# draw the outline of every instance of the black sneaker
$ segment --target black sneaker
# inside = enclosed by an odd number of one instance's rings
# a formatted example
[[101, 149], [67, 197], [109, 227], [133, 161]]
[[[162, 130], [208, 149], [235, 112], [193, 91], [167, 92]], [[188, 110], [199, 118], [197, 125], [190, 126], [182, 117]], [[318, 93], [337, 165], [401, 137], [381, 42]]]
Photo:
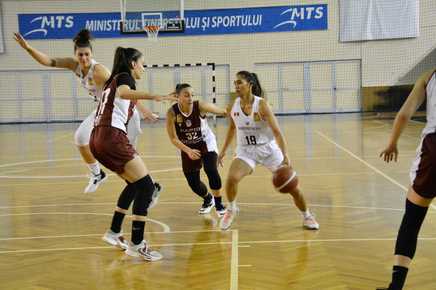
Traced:
[[227, 210], [227, 208], [221, 203], [215, 203], [215, 209], [218, 216], [220, 217], [224, 216], [224, 215]]
[[215, 204], [214, 200], [211, 194], [209, 193], [204, 199], [204, 201], [201, 207], [198, 212], [200, 213], [198, 214], [205, 214], [210, 213], [212, 208]]

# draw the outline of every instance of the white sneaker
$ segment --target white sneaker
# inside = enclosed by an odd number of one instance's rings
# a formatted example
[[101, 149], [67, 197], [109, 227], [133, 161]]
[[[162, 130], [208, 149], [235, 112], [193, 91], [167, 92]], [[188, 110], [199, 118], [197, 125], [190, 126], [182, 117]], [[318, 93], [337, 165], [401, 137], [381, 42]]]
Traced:
[[101, 169], [100, 174], [97, 175], [91, 174], [89, 182], [87, 186], [84, 191], [84, 193], [91, 193], [96, 191], [100, 184], [102, 184], [107, 178], [107, 176], [103, 170], [102, 171]]
[[319, 229], [319, 225], [316, 220], [313, 214], [308, 215], [310, 216], [303, 217], [303, 226], [305, 229], [312, 230], [317, 230]]
[[229, 208], [228, 208], [220, 222], [220, 226], [221, 230], [226, 230], [230, 228], [232, 224], [232, 223], [236, 216], [238, 211], [238, 209], [234, 210], [232, 210]]
[[148, 209], [150, 209], [157, 205], [160, 195], [160, 193], [162, 189], [161, 185], [158, 183], [156, 182], [154, 183], [155, 189], [152, 196], [152, 200], [149, 205]]
[[113, 246], [115, 246], [125, 250], [128, 248], [129, 244], [127, 240], [123, 237], [121, 233], [115, 233], [111, 230], [109, 230], [103, 235], [102, 240]]
[[148, 246], [146, 242], [143, 240], [140, 244], [136, 245], [129, 245], [129, 246], [125, 252], [128, 255], [134, 257], [141, 257], [145, 260], [150, 262], [155, 261], [161, 260], [163, 257], [159, 252], [151, 250]]
[[206, 214], [210, 213], [215, 204], [213, 196], [209, 193], [209, 194], [211, 197], [210, 201], [207, 201], [205, 198], [201, 207], [198, 212], [200, 214]]

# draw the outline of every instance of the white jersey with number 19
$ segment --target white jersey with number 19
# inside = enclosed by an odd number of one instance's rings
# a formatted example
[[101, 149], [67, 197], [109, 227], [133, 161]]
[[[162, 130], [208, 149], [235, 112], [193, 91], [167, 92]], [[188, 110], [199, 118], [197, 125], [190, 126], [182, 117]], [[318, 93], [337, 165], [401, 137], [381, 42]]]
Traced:
[[241, 100], [239, 97], [235, 99], [231, 112], [231, 116], [235, 124], [237, 133], [237, 146], [248, 146], [263, 145], [269, 143], [274, 140], [274, 136], [271, 130], [266, 121], [262, 120], [261, 116], [259, 112], [259, 103], [263, 99], [257, 96], [254, 96], [254, 101], [252, 106], [252, 110], [251, 114], [247, 116], [243, 111], [241, 107]]

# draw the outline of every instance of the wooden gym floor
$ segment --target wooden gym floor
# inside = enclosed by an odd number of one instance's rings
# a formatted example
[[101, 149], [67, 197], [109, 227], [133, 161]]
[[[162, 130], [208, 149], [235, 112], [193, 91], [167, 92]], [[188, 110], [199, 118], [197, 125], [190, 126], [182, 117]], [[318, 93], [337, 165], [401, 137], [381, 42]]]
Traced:
[[[163, 121], [153, 125], [144, 124], [139, 149], [154, 178], [162, 183], [164, 188], [159, 205], [150, 212], [146, 239], [165, 256], [161, 262], [147, 263], [126, 257], [120, 250], [108, 247], [100, 238], [110, 224], [112, 210], [124, 183], [114, 175], [95, 193], [86, 195], [81, 192], [87, 183], [86, 170], [72, 142], [73, 131], [79, 124], [0, 125], [0, 289], [7, 289], [202, 289], [212, 290], [299, 289], [371, 289], [388, 284], [394, 243], [402, 214], [410, 164], [414, 156], [423, 124], [411, 121], [400, 142], [400, 158], [398, 163], [386, 164], [377, 156], [389, 137], [392, 120], [381, 120], [356, 114], [280, 117], [281, 127], [288, 141], [291, 160], [300, 176], [300, 181], [306, 197], [321, 226], [320, 232], [303, 231], [300, 216], [289, 196], [277, 193], [272, 189], [270, 172], [260, 167], [241, 183], [238, 200], [241, 211], [231, 230], [222, 233], [218, 227], [218, 219], [215, 214], [203, 217], [196, 214], [201, 202], [189, 189], [181, 171], [177, 152], [167, 138]], [[436, 266], [436, 225], [435, 220], [436, 208], [431, 207], [422, 230], [416, 257], [409, 275], [407, 289], [436, 289], [434, 270]], [[220, 146], [226, 131], [225, 120], [219, 120], [216, 130]], [[230, 153], [220, 174], [225, 179], [231, 157]], [[126, 219], [124, 230], [130, 233], [130, 219]]]

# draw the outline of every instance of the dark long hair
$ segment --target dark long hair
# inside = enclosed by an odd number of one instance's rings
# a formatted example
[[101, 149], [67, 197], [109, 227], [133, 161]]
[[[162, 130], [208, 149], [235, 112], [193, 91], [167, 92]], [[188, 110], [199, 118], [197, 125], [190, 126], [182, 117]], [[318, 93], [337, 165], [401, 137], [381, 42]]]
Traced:
[[81, 29], [73, 39], [74, 45], [74, 51], [75, 51], [79, 48], [84, 48], [88, 47], [92, 50], [91, 40], [93, 40], [93, 38], [90, 31], [87, 29]]
[[237, 76], [239, 76], [245, 80], [250, 84], [252, 85], [252, 90], [251, 88], [252, 94], [253, 94], [260, 97], [264, 97], [264, 92], [261, 86], [260, 82], [256, 73], [251, 73], [247, 71], [239, 71], [237, 74]]
[[116, 51], [115, 52], [113, 66], [112, 70], [111, 75], [107, 83], [110, 83], [112, 80], [117, 74], [125, 72], [131, 75], [132, 63], [132, 62], [136, 62], [141, 56], [142, 58], [142, 53], [138, 50], [134, 48], [129, 48], [117, 47]]
[[182, 90], [186, 88], [190, 88], [191, 86], [190, 84], [186, 83], [179, 83], [181, 84], [177, 84], [175, 90], [176, 94], [179, 95]]

